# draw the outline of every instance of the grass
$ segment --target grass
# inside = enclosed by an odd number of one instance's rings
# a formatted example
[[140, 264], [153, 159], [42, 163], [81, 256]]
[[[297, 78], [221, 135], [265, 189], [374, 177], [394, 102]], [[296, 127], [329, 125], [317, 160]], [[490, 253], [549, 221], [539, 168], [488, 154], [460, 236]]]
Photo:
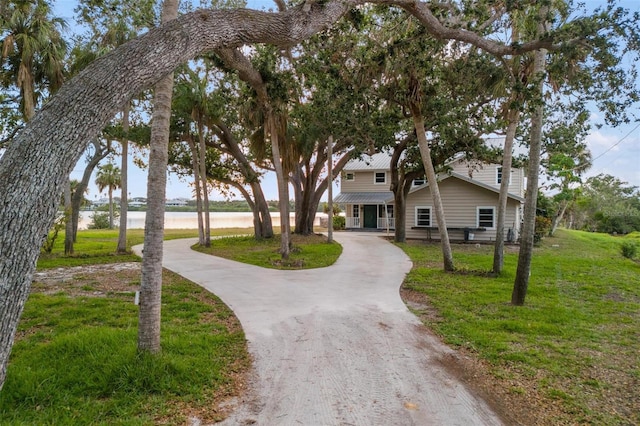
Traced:
[[546, 421], [557, 424], [640, 424], [640, 399], [637, 392], [640, 370], [640, 264], [622, 256], [619, 249], [622, 238], [599, 234], [560, 230], [555, 238], [546, 238], [534, 254], [526, 306], [516, 307], [509, 305], [518, 255], [513, 250], [505, 257], [505, 271], [499, 278], [492, 278], [481, 272], [491, 269], [492, 246], [459, 245], [454, 248], [457, 273], [449, 274], [442, 272], [440, 247], [436, 245], [416, 242], [400, 245], [414, 261], [414, 268], [405, 281], [405, 287], [424, 296], [433, 311], [421, 315], [425, 322], [449, 344], [479, 356], [489, 367], [493, 376], [512, 394], [519, 394], [542, 407], [553, 406], [556, 412]]
[[292, 248], [289, 260], [282, 260], [279, 253], [280, 243], [279, 235], [270, 239], [256, 240], [250, 236], [241, 236], [229, 237], [212, 240], [210, 247], [193, 246], [195, 250], [205, 253], [266, 268], [281, 269], [307, 269], [325, 267], [334, 264], [342, 252], [342, 247], [334, 242], [329, 245], [325, 236], [319, 235], [302, 236], [293, 234], [292, 239], [293, 248]]
[[[231, 311], [213, 295], [176, 275], [165, 271], [163, 281], [161, 354], [154, 356], [138, 353], [136, 348], [137, 328], [137, 308], [133, 303], [133, 291], [139, 283], [139, 270], [114, 272], [101, 277], [80, 277], [75, 284], [59, 287], [36, 282], [24, 311], [11, 357], [6, 381], [0, 396], [0, 425], [61, 424], [125, 425], [185, 424], [189, 413], [207, 413], [210, 421], [220, 420], [211, 414], [222, 397], [234, 394], [237, 372], [247, 368], [248, 360], [243, 332]], [[109, 283], [100, 293], [101, 283]]]
[[[64, 231], [58, 236], [51, 254], [42, 253], [36, 266], [40, 269], [77, 266], [93, 264], [100, 264], [141, 261], [139, 257], [133, 254], [115, 254], [118, 238], [118, 230], [83, 230], [78, 233], [78, 240], [74, 247], [75, 254], [71, 256], [64, 256]], [[197, 237], [199, 231], [184, 229], [165, 229], [164, 234], [164, 240], [183, 238]], [[127, 245], [129, 249], [133, 246], [144, 243], [144, 229], [133, 229], [127, 231]], [[242, 228], [211, 229], [211, 236], [246, 234], [253, 230]]]

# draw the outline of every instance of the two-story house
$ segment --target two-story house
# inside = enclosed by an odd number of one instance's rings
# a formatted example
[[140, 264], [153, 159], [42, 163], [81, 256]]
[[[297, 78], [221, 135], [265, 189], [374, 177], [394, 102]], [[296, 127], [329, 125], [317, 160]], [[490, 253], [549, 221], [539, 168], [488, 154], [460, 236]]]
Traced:
[[[496, 218], [500, 186], [502, 179], [502, 165], [471, 162], [461, 159], [454, 159], [447, 164], [450, 171], [437, 176], [450, 239], [459, 240], [494, 241], [496, 234]], [[386, 153], [379, 153], [372, 156], [365, 156], [360, 160], [352, 160], [343, 169], [341, 183], [341, 192], [333, 201], [345, 206], [347, 229], [370, 229], [393, 230], [395, 226], [394, 198], [390, 188], [390, 155]], [[406, 238], [439, 238], [434, 210], [428, 182], [422, 179], [414, 181], [406, 201]], [[519, 234], [524, 194], [524, 170], [512, 168], [505, 224], [505, 240], [516, 241]]]

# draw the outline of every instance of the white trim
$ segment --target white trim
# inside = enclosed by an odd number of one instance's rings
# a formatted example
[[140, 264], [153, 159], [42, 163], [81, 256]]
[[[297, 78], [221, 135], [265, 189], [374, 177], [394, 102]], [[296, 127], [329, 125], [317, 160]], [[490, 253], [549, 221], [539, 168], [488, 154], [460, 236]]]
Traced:
[[[376, 185], [385, 185], [387, 182], [387, 172], [385, 171], [374, 171], [373, 176], [373, 184]], [[383, 173], [384, 175], [384, 181], [382, 182], [377, 182], [377, 174], [380, 174], [378, 173]]]
[[[416, 187], [424, 185], [427, 182], [426, 177], [421, 177], [423, 178], [418, 178], [413, 180], [412, 183], [412, 187]], [[416, 181], [421, 181], [421, 183], [416, 183]]]
[[[476, 227], [483, 227], [489, 229], [496, 229], [496, 207], [494, 206], [477, 206], [476, 209]], [[488, 209], [492, 210], [492, 225], [494, 225], [490, 227], [482, 226], [480, 224], [480, 209]]]
[[[415, 206], [414, 219], [414, 226], [418, 227], [421, 226], [426, 226], [431, 227], [433, 222], [433, 211], [432, 206]], [[429, 224], [427, 225], [422, 224], [422, 225], [418, 224], [418, 211], [419, 209], [423, 209], [421, 210], [428, 209], [429, 211]]]

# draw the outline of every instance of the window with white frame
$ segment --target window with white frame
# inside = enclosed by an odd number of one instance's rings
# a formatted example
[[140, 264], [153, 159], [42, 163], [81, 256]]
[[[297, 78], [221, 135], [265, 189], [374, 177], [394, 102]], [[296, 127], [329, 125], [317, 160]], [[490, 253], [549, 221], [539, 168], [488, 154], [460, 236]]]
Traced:
[[495, 207], [477, 207], [477, 226], [483, 228], [491, 228], [489, 229], [495, 228]]
[[382, 171], [384, 172], [375, 172], [374, 175], [374, 184], [385, 184], [386, 182], [386, 172]]
[[431, 207], [417, 206], [415, 209], [415, 226], [421, 227], [419, 226], [430, 227], [431, 225]]
[[354, 181], [355, 179], [355, 173], [351, 172], [345, 172], [344, 175], [344, 180], [347, 181]]
[[353, 217], [355, 218], [359, 218], [359, 214], [360, 208], [359, 210], [359, 205], [353, 205], [352, 208]]
[[412, 183], [413, 186], [418, 186], [422, 185], [426, 183], [426, 178], [424, 177], [419, 177], [421, 178], [414, 179]]

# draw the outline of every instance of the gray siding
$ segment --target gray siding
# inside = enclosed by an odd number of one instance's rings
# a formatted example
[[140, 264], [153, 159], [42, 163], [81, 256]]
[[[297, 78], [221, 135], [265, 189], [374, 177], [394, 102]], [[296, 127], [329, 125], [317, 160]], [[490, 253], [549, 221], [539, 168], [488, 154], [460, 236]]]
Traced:
[[[494, 207], [497, 211], [498, 194], [491, 191], [453, 177], [450, 177], [440, 182], [439, 186], [444, 207], [447, 227], [463, 228], [468, 227], [477, 227], [477, 207]], [[437, 226], [432, 200], [429, 188], [425, 188], [409, 194], [407, 201], [406, 234], [408, 238], [427, 238], [427, 230], [412, 229], [415, 225], [415, 210], [417, 206], [432, 207], [432, 226]], [[513, 230], [519, 230], [518, 208], [521, 203], [509, 198], [507, 209], [506, 220], [506, 228], [516, 228]], [[484, 231], [474, 232], [474, 240], [483, 241], [495, 241], [496, 229], [488, 229]], [[464, 230], [453, 230], [448, 232], [451, 240], [464, 240]], [[431, 231], [431, 238], [439, 239], [438, 231]]]
[[[498, 164], [490, 164], [474, 162], [470, 162], [463, 160], [458, 160], [451, 165], [454, 172], [470, 177], [475, 180], [499, 189], [500, 186], [497, 182], [497, 169], [502, 166]], [[511, 181], [509, 187], [509, 193], [523, 197], [524, 197], [524, 169], [512, 169]]]
[[[378, 170], [376, 171], [353, 171], [348, 173], [354, 173], [354, 180], [350, 181], [345, 180], [343, 175], [341, 181], [341, 193], [358, 192], [380, 192], [389, 191], [390, 185], [390, 171]], [[386, 184], [374, 184], [374, 172], [385, 172], [386, 176]]]

